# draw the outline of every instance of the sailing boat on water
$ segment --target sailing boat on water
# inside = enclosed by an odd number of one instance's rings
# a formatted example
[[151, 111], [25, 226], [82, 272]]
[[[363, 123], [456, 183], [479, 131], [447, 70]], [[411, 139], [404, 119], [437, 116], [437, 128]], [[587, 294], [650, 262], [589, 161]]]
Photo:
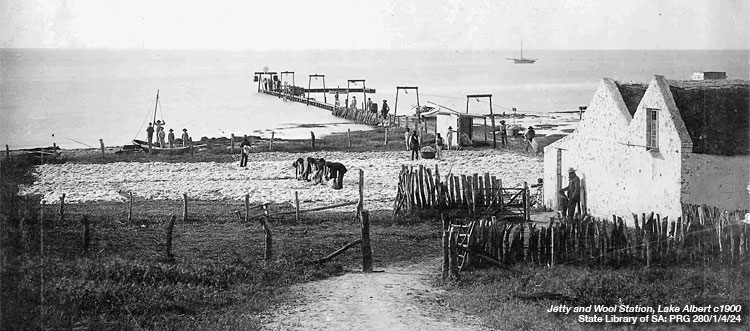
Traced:
[[507, 58], [505, 59], [512, 60], [513, 60], [515, 64], [531, 64], [535, 63], [538, 59], [528, 58], [524, 58], [523, 55], [523, 43], [521, 43], [520, 56], [521, 57], [515, 58]]
[[[191, 146], [181, 146], [179, 147], [175, 146], [171, 148], [167, 147], [160, 147], [159, 145], [158, 132], [154, 132], [154, 138], [151, 146], [149, 147], [149, 143], [146, 141], [135, 139], [133, 139], [133, 143], [141, 148], [144, 152], [149, 153], [149, 149], [151, 154], [162, 154], [177, 155], [182, 154], [190, 150]], [[154, 118], [153, 123], [156, 124], [157, 122], [157, 112], [159, 109], [160, 104], [159, 101], [159, 91], [157, 91], [155, 106], [154, 111]], [[162, 117], [161, 124], [165, 124]]]

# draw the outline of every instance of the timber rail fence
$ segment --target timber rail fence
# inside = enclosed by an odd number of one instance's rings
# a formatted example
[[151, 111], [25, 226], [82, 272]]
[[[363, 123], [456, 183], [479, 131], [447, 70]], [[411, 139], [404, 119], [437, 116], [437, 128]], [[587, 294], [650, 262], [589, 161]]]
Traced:
[[622, 265], [633, 264], [649, 266], [656, 264], [670, 264], [684, 262], [706, 262], [737, 263], [748, 260], [750, 248], [750, 224], [743, 220], [748, 210], [722, 211], [712, 206], [683, 204], [681, 217], [673, 221], [654, 213], [632, 214], [634, 227], [627, 227], [622, 217], [612, 215], [612, 220], [586, 217], [568, 222], [554, 222], [546, 226], [530, 223], [513, 223], [492, 218], [473, 221], [467, 224], [444, 224], [444, 265], [455, 278], [459, 269], [467, 267], [474, 258], [479, 258], [492, 264], [506, 268], [513, 263], [524, 262], [551, 266], [572, 263], [603, 265]]

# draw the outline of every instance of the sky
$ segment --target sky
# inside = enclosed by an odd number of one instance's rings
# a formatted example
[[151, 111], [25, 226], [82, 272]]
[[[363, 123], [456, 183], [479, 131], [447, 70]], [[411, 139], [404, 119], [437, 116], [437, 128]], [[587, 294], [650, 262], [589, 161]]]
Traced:
[[205, 1], [113, 0], [0, 0], [0, 48], [118, 48], [261, 50], [352, 49], [448, 49], [462, 50], [517, 49], [523, 41], [525, 49], [750, 49], [749, 35], [750, 1], [744, 0], [416, 0], [330, 0], [240, 1], [218, 0]]

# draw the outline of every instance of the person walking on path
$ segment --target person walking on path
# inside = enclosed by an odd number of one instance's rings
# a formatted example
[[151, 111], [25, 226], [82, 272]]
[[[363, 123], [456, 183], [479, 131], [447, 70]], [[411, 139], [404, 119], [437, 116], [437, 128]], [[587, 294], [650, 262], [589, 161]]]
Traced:
[[240, 146], [241, 154], [240, 167], [246, 167], [248, 159], [249, 154], [251, 150], [251, 144], [247, 137], [245, 137], [242, 142]]
[[174, 148], [175, 136], [173, 131], [170, 127], [168, 135], [168, 140], [169, 148]]
[[413, 131], [409, 140], [410, 140], [411, 154], [411, 160], [419, 159], [419, 151], [420, 147], [419, 138], [416, 130], [413, 130]]
[[450, 150], [452, 145], [453, 145], [453, 138], [454, 132], [451, 126], [448, 127], [447, 137], [448, 145], [447, 149]]
[[441, 160], [441, 151], [443, 148], [444, 143], [443, 139], [440, 134], [441, 133], [437, 133], [436, 136], [436, 158], [437, 160]]
[[530, 147], [534, 150], [532, 144], [533, 140], [535, 136], [535, 131], [532, 126], [529, 126], [528, 129], [524, 135], [524, 136], [527, 141], [526, 147], [526, 151], [527, 153]]
[[154, 129], [153, 125], [150, 121], [146, 130], [147, 134], [147, 138], [149, 151], [149, 154], [153, 145], [154, 131]]
[[381, 111], [383, 119], [383, 125], [385, 126], [387, 121], [389, 110], [390, 110], [388, 104], [387, 105], [387, 100], [383, 100], [382, 108]]
[[183, 128], [182, 130], [183, 132], [181, 137], [182, 141], [182, 145], [183, 147], [187, 147], [188, 146], [189, 136], [186, 128]]
[[501, 120], [500, 123], [501, 124], [500, 129], [501, 142], [504, 148], [507, 147], [507, 127], [504, 120]]
[[568, 221], [572, 221], [574, 214], [575, 216], [576, 206], [578, 209], [579, 213], [581, 213], [580, 199], [581, 186], [580, 179], [576, 174], [574, 168], [570, 167], [568, 171], [569, 182], [568, 186], [560, 190], [559, 193], [563, 196], [567, 191], [567, 202], [568, 200], [567, 211], [568, 215], [567, 216]]
[[166, 134], [163, 127], [161, 127], [157, 129], [157, 134], [159, 142], [159, 146], [162, 148], [166, 148], [167, 146], [165, 139], [166, 138]]

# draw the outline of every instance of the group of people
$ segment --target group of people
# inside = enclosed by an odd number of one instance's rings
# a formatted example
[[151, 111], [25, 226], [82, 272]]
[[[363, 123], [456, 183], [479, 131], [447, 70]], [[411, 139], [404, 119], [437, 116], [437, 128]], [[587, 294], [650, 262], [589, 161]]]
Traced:
[[[373, 102], [370, 97], [368, 98], [363, 109], [377, 115], [379, 112], [383, 119], [383, 123], [387, 123], [387, 120], [390, 109], [389, 105], [387, 104], [387, 100], [384, 99], [379, 111], [377, 102]], [[357, 110], [358, 109], [356, 96], [352, 96], [351, 104], [348, 99], [345, 99], [344, 105], [349, 109]], [[338, 91], [335, 94], [334, 106], [337, 108], [340, 106], [339, 95]]]
[[332, 189], [343, 189], [343, 180], [344, 176], [347, 171], [346, 167], [342, 164], [338, 162], [331, 162], [321, 158], [306, 157], [308, 158], [298, 158], [292, 165], [295, 169], [295, 177], [297, 180], [312, 181], [315, 185], [323, 183], [323, 180], [332, 180]]
[[[156, 134], [156, 144], [161, 148], [175, 148], [175, 137], [174, 130], [170, 128], [168, 134], [165, 133], [164, 125], [166, 124], [165, 121], [158, 120], [154, 123], [149, 122], [146, 130], [147, 134], [148, 147], [151, 148], [154, 144], [154, 134]], [[187, 132], [187, 129], [183, 128], [183, 132], [181, 138], [183, 147], [188, 146], [189, 136]]]

